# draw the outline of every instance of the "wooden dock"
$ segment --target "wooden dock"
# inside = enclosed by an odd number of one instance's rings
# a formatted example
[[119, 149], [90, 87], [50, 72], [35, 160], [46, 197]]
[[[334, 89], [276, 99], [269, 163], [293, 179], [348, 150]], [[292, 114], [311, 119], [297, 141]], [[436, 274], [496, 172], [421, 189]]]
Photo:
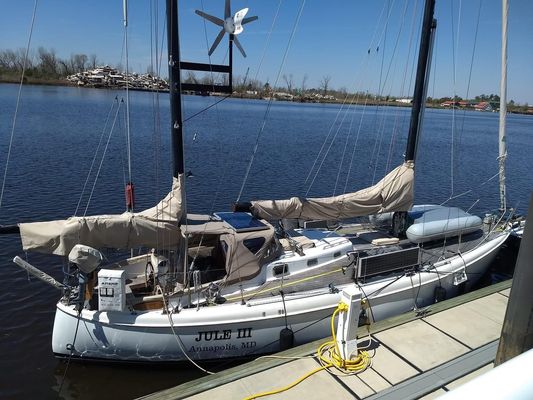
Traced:
[[[341, 399], [429, 399], [437, 397], [482, 373], [492, 368], [504, 318], [511, 284], [509, 280], [448, 300], [433, 305], [419, 313], [413, 312], [373, 324], [369, 329], [373, 339], [368, 351], [372, 359], [371, 367], [357, 375], [332, 374], [323, 370], [311, 376], [290, 390], [266, 398], [301, 399], [311, 400], [328, 398]], [[313, 356], [318, 346], [328, 339], [324, 339], [276, 354], [279, 358], [261, 358], [239, 366], [143, 397], [144, 400], [195, 399], [241, 399], [251, 395], [280, 388], [293, 382], [306, 373], [321, 366]], [[368, 328], [360, 327], [358, 333], [362, 345], [368, 344]], [[297, 360], [291, 357], [304, 357]]]

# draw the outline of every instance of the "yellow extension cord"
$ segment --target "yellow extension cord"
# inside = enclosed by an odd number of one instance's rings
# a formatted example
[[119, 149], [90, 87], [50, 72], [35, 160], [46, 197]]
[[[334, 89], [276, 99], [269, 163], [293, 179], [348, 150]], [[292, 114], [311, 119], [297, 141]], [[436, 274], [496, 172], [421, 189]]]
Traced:
[[354, 373], [364, 371], [368, 366], [370, 358], [366, 351], [360, 351], [357, 358], [349, 360], [343, 359], [340, 355], [336, 338], [334, 326], [334, 321], [337, 314], [341, 312], [347, 312], [349, 307], [344, 303], [340, 301], [331, 318], [331, 329], [333, 340], [324, 343], [318, 348], [317, 353], [319, 360], [324, 364], [320, 367], [309, 372], [292, 383], [282, 388], [266, 392], [259, 393], [245, 398], [244, 400], [251, 400], [280, 393], [290, 389], [294, 387], [310, 376], [320, 371], [333, 367], [335, 367], [345, 373]]

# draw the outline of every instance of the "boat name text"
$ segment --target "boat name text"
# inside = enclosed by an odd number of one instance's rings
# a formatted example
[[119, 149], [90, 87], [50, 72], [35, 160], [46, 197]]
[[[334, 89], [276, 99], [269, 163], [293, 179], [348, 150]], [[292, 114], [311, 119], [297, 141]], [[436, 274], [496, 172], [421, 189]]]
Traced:
[[248, 338], [252, 337], [252, 328], [239, 328], [235, 331], [229, 330], [222, 330], [200, 331], [198, 333], [198, 337], [194, 338], [196, 342], [205, 341], [210, 341], [227, 340], [231, 339], [234, 333], [236, 333], [236, 338], [239, 339]]

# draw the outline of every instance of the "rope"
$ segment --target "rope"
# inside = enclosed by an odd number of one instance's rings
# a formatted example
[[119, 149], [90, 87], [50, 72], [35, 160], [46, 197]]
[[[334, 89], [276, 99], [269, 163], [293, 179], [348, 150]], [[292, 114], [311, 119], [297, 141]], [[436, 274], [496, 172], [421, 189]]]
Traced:
[[[247, 167], [243, 181], [236, 201], [239, 202], [244, 190], [252, 166], [257, 152], [260, 138], [265, 129], [267, 118], [269, 114], [272, 104], [274, 98], [271, 97], [268, 102], [267, 106], [260, 130], [257, 134], [253, 152]], [[287, 58], [295, 33], [305, 6], [306, 0], [303, 0], [299, 10], [288, 42], [274, 83], [274, 87], [278, 86], [277, 85]]]
[[80, 308], [78, 312], [77, 321], [74, 335], [73, 339], [73, 343], [71, 344], [70, 353], [68, 358], [66, 367], [62, 377], [58, 392], [58, 398], [61, 398], [61, 392], [66, 379], [66, 377], [70, 364], [75, 348], [75, 341], [77, 337], [79, 325], [81, 318], [81, 313], [82, 309]]
[[12, 147], [13, 143], [16, 124], [19, 106], [21, 97], [22, 87], [24, 80], [26, 66], [34, 25], [36, 13], [38, 2], [38, 0], [35, 0], [33, 9], [29, 35], [25, 52], [22, 71], [21, 76], [17, 98], [15, 111], [13, 119], [8, 149], [1, 190], [0, 193], [0, 207], [1, 209], [4, 194], [5, 186], [9, 164]]
[[356, 358], [347, 360], [341, 357], [336, 338], [335, 329], [335, 318], [339, 313], [349, 311], [349, 306], [344, 303], [340, 302], [333, 313], [330, 321], [332, 336], [332, 340], [324, 343], [318, 348], [317, 353], [318, 360], [323, 364], [321, 366], [307, 373], [293, 382], [281, 388], [248, 396], [243, 400], [251, 400], [276, 394], [286, 391], [294, 387], [309, 377], [323, 370], [327, 370], [333, 367], [346, 374], [351, 374], [363, 372], [370, 364], [370, 357], [366, 351], [361, 351]]
[[171, 330], [176, 341], [182, 353], [186, 358], [190, 362], [197, 368], [203, 372], [210, 375], [215, 374], [202, 367], [189, 357], [185, 349], [180, 337], [176, 332], [174, 327], [174, 323], [172, 318], [172, 314], [169, 312], [165, 296], [163, 296], [163, 303], [165, 312], [168, 318]]

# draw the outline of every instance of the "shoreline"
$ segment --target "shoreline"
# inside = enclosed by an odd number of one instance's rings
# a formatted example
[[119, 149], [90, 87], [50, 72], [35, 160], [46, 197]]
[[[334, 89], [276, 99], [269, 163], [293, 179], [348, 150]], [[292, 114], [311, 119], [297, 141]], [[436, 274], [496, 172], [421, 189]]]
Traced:
[[[63, 79], [46, 79], [29, 77], [25, 77], [23, 85], [53, 86], [76, 87], [83, 89], [87, 88], [94, 89], [120, 90], [125, 89], [122, 87], [115, 87], [91, 85], [92, 86], [80, 86], [70, 83]], [[393, 101], [370, 101], [357, 101], [350, 103], [350, 105], [369, 106], [384, 106], [410, 108], [412, 104]], [[276, 101], [282, 101], [296, 103], [335, 104], [344, 104], [344, 99], [326, 100], [318, 100], [310, 101], [303, 98], [296, 97], [292, 100], [282, 99], [273, 99]], [[244, 93], [234, 93], [229, 97], [240, 99], [263, 100], [269, 99], [259, 95], [252, 95]], [[161, 89], [157, 90], [145, 88], [130, 87], [128, 90], [146, 92], [151, 92], [168, 93], [169, 89]], [[20, 80], [4, 77], [0, 77], [0, 84], [20, 84]], [[450, 107], [443, 107], [437, 104], [426, 103], [426, 108], [437, 109], [453, 109]], [[533, 115], [531, 112], [516, 110], [508, 110], [508, 114]], [[476, 111], [470, 108], [455, 107], [456, 110]], [[186, 94], [206, 97], [205, 94], [197, 94], [192, 92]], [[211, 94], [212, 97], [222, 97], [224, 94]], [[492, 112], [490, 111], [477, 111], [480, 112]]]

